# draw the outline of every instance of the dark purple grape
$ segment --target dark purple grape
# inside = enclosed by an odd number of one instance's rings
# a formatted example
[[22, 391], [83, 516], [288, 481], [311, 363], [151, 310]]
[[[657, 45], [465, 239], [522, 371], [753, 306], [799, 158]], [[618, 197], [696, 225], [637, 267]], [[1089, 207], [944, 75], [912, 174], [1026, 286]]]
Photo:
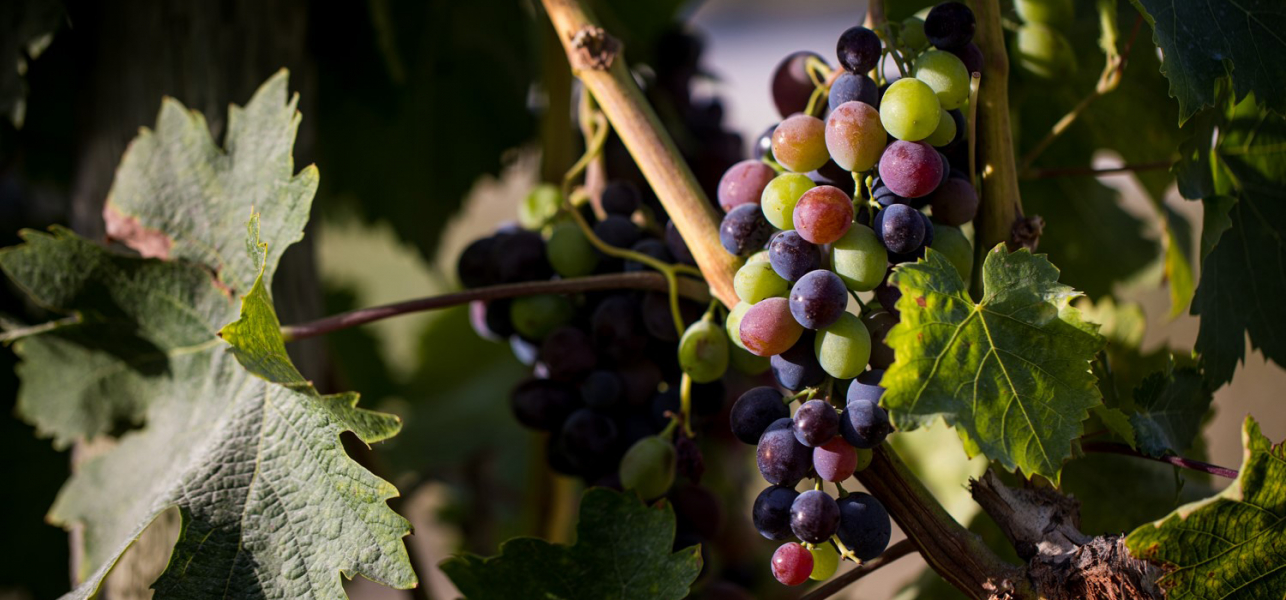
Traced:
[[742, 394], [734, 404], [730, 413], [730, 426], [735, 437], [746, 444], [756, 444], [768, 426], [780, 419], [790, 418], [790, 412], [779, 391], [771, 387], [761, 386], [749, 390]]
[[676, 519], [676, 524], [679, 528], [691, 530], [703, 541], [712, 539], [717, 536], [724, 520], [724, 511], [717, 495], [704, 486], [689, 484], [681, 484], [675, 486], [666, 497], [674, 508]]
[[865, 493], [854, 491], [837, 502], [840, 515], [838, 527], [836, 533], [842, 543], [848, 548], [862, 561], [873, 560], [885, 551], [891, 536], [891, 521], [887, 511], [877, 498]]
[[842, 33], [837, 43], [837, 53], [839, 62], [849, 73], [863, 74], [875, 68], [882, 54], [882, 44], [880, 39], [873, 31], [861, 26], [853, 26]]
[[493, 258], [494, 237], [490, 236], [475, 240], [468, 245], [460, 255], [457, 264], [457, 275], [462, 285], [466, 288], [473, 288], [486, 286], [495, 283], [496, 278], [495, 265]]
[[[673, 258], [664, 242], [655, 238], [648, 238], [640, 241], [633, 246], [630, 250], [649, 256], [667, 264], [674, 262]], [[628, 260], [624, 262], [624, 271], [629, 272], [634, 272], [646, 270], [651, 268], [642, 263], [634, 261]]]
[[818, 269], [806, 274], [795, 283], [790, 292], [790, 310], [796, 321], [805, 328], [815, 330], [830, 326], [844, 314], [848, 300], [848, 292], [843, 280], [833, 272], [825, 269]]
[[470, 303], [471, 321], [476, 332], [485, 339], [496, 341], [501, 341], [515, 333], [510, 314], [510, 306], [509, 299], [497, 299], [489, 301], [475, 301]]
[[772, 148], [772, 133], [776, 130], [777, 124], [773, 124], [766, 129], [756, 140], [754, 147], [752, 149], [752, 156], [754, 160], [773, 159]]
[[791, 507], [793, 503], [800, 494], [790, 487], [778, 485], [774, 485], [763, 490], [754, 501], [752, 512], [752, 520], [757, 531], [764, 537], [771, 540], [780, 541], [792, 538], [791, 523]]
[[876, 287], [874, 291], [875, 296], [882, 306], [896, 317], [899, 313], [896, 304], [901, 297], [900, 289], [897, 286], [889, 284], [887, 280]]
[[663, 381], [663, 371], [651, 360], [639, 360], [619, 367], [617, 371], [624, 385], [626, 403], [632, 406], [645, 406], [656, 395], [658, 386]]
[[858, 382], [868, 385], [880, 385], [883, 377], [885, 373], [885, 369], [879, 368], [873, 368], [860, 374], [854, 379]]
[[883, 369], [891, 365], [895, 359], [894, 351], [884, 342], [889, 330], [898, 323], [898, 318], [885, 309], [868, 313], [862, 316], [861, 319], [871, 336], [871, 346], [870, 365], [875, 368]]
[[792, 504], [790, 512], [791, 529], [795, 536], [805, 542], [816, 544], [825, 542], [837, 532], [840, 519], [840, 510], [835, 500], [822, 490], [809, 490], [800, 494]]
[[821, 60], [820, 56], [812, 52], [800, 51], [786, 56], [775, 68], [771, 82], [771, 91], [774, 104], [782, 118], [801, 112], [806, 108], [815, 86], [808, 74], [806, 64], [810, 57]]
[[933, 193], [930, 197], [934, 217], [946, 225], [959, 226], [971, 221], [976, 215], [980, 202], [977, 192], [968, 180], [952, 177]]
[[587, 408], [581, 408], [572, 413], [563, 424], [559, 434], [560, 444], [570, 461], [584, 472], [592, 472], [612, 463], [619, 454], [618, 446], [618, 432], [615, 422], [606, 416]]
[[918, 198], [929, 194], [941, 183], [946, 165], [938, 151], [926, 142], [912, 142], [897, 140], [889, 145], [880, 159], [878, 169], [881, 182], [899, 196], [910, 199]]
[[579, 379], [597, 365], [597, 353], [589, 336], [580, 329], [568, 325], [557, 329], [546, 336], [541, 344], [538, 358], [548, 369], [550, 379], [561, 381], [571, 381]]
[[849, 444], [857, 448], [869, 449], [879, 445], [892, 431], [887, 412], [874, 401], [863, 399], [859, 397], [850, 402], [844, 410], [840, 420], [840, 433]]
[[540, 234], [524, 229], [497, 234], [491, 248], [492, 260], [496, 267], [496, 283], [513, 283], [547, 279], [554, 273], [546, 257], [545, 243]]
[[886, 207], [895, 204], [910, 204], [911, 201], [896, 194], [886, 186], [878, 176], [877, 176], [873, 178], [871, 186], [871, 193], [873, 197], [881, 206]]
[[807, 475], [811, 467], [812, 452], [809, 448], [799, 443], [794, 434], [792, 419], [782, 418], [770, 425], [758, 441], [757, 450], [757, 465], [762, 477], [771, 484], [779, 484], [793, 486]]
[[699, 446], [695, 440], [684, 435], [678, 435], [674, 443], [676, 454], [676, 468], [677, 474], [699, 484], [705, 470], [704, 458]]
[[874, 81], [864, 74], [856, 74], [845, 72], [835, 79], [828, 95], [828, 104], [832, 109], [850, 101], [858, 101], [878, 109], [880, 95], [878, 86]]
[[600, 369], [589, 373], [581, 383], [580, 388], [581, 397], [585, 404], [591, 408], [602, 410], [610, 409], [622, 403], [624, 395], [624, 383], [619, 375], [614, 371]]
[[617, 294], [609, 297], [601, 302], [595, 310], [591, 318], [591, 333], [596, 348], [618, 362], [623, 363], [640, 355], [646, 346], [647, 340], [646, 329], [642, 321], [638, 303], [633, 296], [626, 294]]
[[858, 402], [878, 403], [885, 389], [877, 384], [865, 383], [855, 380], [850, 385], [846, 395], [847, 404]]
[[601, 205], [604, 211], [610, 215], [617, 215], [628, 217], [638, 209], [641, 203], [641, 196], [637, 187], [630, 181], [617, 180], [608, 183], [603, 190], [601, 197]]
[[552, 431], [558, 429], [564, 421], [580, 404], [574, 389], [567, 385], [546, 380], [530, 379], [519, 384], [510, 394], [511, 407], [519, 423], [529, 428], [544, 431]]
[[638, 242], [641, 236], [639, 228], [627, 218], [619, 215], [610, 215], [594, 225], [593, 230], [594, 234], [607, 244], [619, 248], [628, 249]]
[[823, 445], [833, 439], [839, 434], [840, 420], [839, 415], [833, 407], [825, 400], [815, 399], [804, 403], [796, 412], [793, 419], [795, 436], [801, 444], [813, 448]]
[[768, 252], [769, 261], [774, 271], [784, 279], [790, 282], [797, 281], [806, 274], [821, 268], [821, 249], [816, 245], [804, 239], [794, 230], [782, 232], [772, 237], [769, 243]]
[[858, 462], [858, 455], [856, 450], [841, 437], [835, 437], [830, 441], [814, 449], [813, 456], [814, 472], [825, 481], [840, 482], [850, 478], [856, 470]]
[[971, 42], [960, 47], [948, 51], [961, 59], [969, 73], [983, 73], [985, 66], [985, 59], [983, 54], [979, 47], [974, 43]]
[[694, 257], [673, 222], [668, 220], [665, 229], [665, 243], [670, 253], [674, 258], [677, 263], [685, 264], [695, 266], [696, 262]]
[[815, 335], [811, 332], [806, 332], [792, 347], [781, 353], [770, 358], [770, 367], [775, 378], [782, 387], [794, 391], [798, 391], [808, 387], [820, 385], [825, 379], [826, 375], [817, 358], [814, 348]]
[[920, 248], [916, 250], [921, 254], [917, 258], [923, 258], [923, 249], [932, 245], [935, 233], [933, 223], [926, 213], [920, 212], [920, 217], [924, 224], [925, 232], [925, 236]]
[[971, 42], [975, 32], [976, 22], [973, 12], [963, 3], [952, 1], [939, 4], [933, 8], [925, 18], [924, 31], [927, 38], [934, 47], [945, 50], [950, 50], [960, 48]]
[[874, 229], [881, 243], [892, 253], [910, 253], [922, 246], [925, 235], [925, 224], [918, 211], [908, 206], [895, 204], [880, 211], [876, 216]]
[[758, 204], [743, 204], [734, 208], [725, 215], [720, 226], [720, 240], [725, 250], [734, 255], [744, 257], [761, 250], [775, 230], [764, 216], [763, 212]]

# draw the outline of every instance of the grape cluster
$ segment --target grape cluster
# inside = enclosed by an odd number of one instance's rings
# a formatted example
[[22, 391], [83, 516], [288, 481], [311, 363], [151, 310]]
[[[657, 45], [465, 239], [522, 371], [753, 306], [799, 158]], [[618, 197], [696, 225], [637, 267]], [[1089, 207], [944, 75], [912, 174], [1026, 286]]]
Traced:
[[[874, 31], [856, 26], [844, 32], [836, 45], [840, 70], [836, 75], [818, 56], [800, 52], [783, 59], [771, 81], [774, 100], [784, 118], [757, 144], [757, 159], [739, 162], [723, 174], [717, 200], [726, 213], [719, 233], [723, 247], [746, 261], [733, 280], [739, 301], [724, 321], [731, 343], [756, 356], [768, 358], [776, 383], [790, 393], [766, 386], [749, 390], [735, 402], [729, 417], [736, 438], [757, 447], [758, 471], [770, 485], [755, 500], [752, 517], [757, 531], [770, 540], [788, 541], [772, 557], [772, 574], [788, 586], [834, 574], [839, 556], [868, 561], [884, 551], [892, 531], [887, 511], [874, 496], [846, 491], [838, 484], [864, 468], [892, 428], [880, 404], [882, 374], [895, 358], [883, 338], [898, 321], [898, 290], [887, 281], [893, 265], [924, 258], [927, 247], [943, 253], [968, 281], [972, 267], [972, 245], [960, 227], [973, 221], [980, 201], [967, 173], [966, 107], [970, 97], [971, 73], [982, 69], [982, 54], [972, 42], [975, 24], [972, 11], [959, 2], [945, 2], [918, 17]], [[902, 77], [885, 83], [882, 63], [896, 61]], [[825, 480], [836, 484], [838, 499], [822, 490]], [[816, 482], [801, 494], [795, 486], [808, 477]], [[850, 295], [861, 308], [858, 314], [848, 311]], [[874, 299], [864, 303], [858, 293], [873, 292]], [[790, 405], [801, 402], [792, 417]]]

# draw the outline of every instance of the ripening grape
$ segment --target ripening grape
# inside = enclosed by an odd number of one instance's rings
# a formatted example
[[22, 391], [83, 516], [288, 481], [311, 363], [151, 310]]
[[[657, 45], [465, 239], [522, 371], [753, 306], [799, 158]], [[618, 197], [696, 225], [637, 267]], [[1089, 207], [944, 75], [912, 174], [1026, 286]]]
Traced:
[[726, 372], [729, 360], [728, 337], [719, 326], [709, 321], [701, 320], [689, 326], [680, 339], [678, 353], [680, 367], [697, 383], [707, 383], [717, 380]]
[[798, 442], [792, 430], [792, 421], [788, 418], [782, 418], [770, 425], [763, 434], [757, 444], [757, 465], [762, 477], [771, 484], [780, 484], [792, 486], [806, 476], [811, 466], [812, 451]]
[[622, 457], [619, 469], [620, 480], [623, 488], [636, 491], [642, 499], [649, 500], [664, 495], [674, 483], [676, 471], [676, 453], [674, 445], [666, 438], [654, 435], [645, 437], [633, 444]]
[[804, 330], [791, 314], [790, 303], [786, 298], [772, 297], [760, 301], [747, 310], [742, 319], [739, 330], [739, 334], [745, 348], [753, 354], [766, 357], [778, 354], [785, 351], [795, 344], [802, 335]]
[[574, 312], [572, 305], [564, 296], [543, 294], [514, 298], [510, 306], [510, 318], [517, 332], [527, 338], [533, 340], [540, 340], [559, 327], [567, 323], [572, 319]]
[[792, 220], [799, 235], [809, 242], [821, 245], [828, 244], [842, 237], [854, 222], [854, 211], [852, 199], [840, 189], [829, 185], [822, 185], [809, 190], [803, 194], [793, 210]]
[[937, 127], [941, 114], [941, 106], [935, 91], [927, 84], [917, 79], [908, 77], [899, 80], [890, 85], [881, 99], [879, 111], [883, 128], [894, 137], [908, 142], [921, 140], [932, 134]]
[[534, 187], [518, 205], [518, 221], [522, 227], [532, 230], [539, 230], [557, 214], [562, 205], [562, 196], [558, 187], [551, 184], [542, 184]]
[[761, 201], [761, 207], [765, 216], [772, 225], [778, 229], [785, 230], [793, 230], [793, 212], [796, 205], [802, 195], [815, 186], [814, 182], [805, 175], [797, 173], [784, 173], [776, 177], [765, 187]]
[[1016, 0], [1014, 7], [1022, 21], [1026, 23], [1040, 23], [1054, 27], [1067, 27], [1074, 18], [1074, 11], [1073, 0]]
[[734, 404], [730, 412], [730, 425], [735, 437], [746, 444], [756, 444], [768, 426], [780, 419], [790, 417], [790, 410], [783, 400], [782, 394], [772, 387], [760, 386], [749, 390], [742, 394]]
[[941, 49], [952, 49], [961, 47], [971, 42], [976, 28], [976, 21], [972, 10], [962, 3], [953, 1], [938, 4], [930, 11], [925, 19], [924, 32], [930, 43], [935, 47]]
[[841, 437], [836, 436], [824, 444], [813, 449], [813, 457], [814, 469], [823, 480], [833, 482], [841, 482], [846, 480], [856, 472], [858, 464], [858, 450], [851, 446]]
[[774, 485], [765, 489], [757, 496], [752, 509], [752, 520], [758, 532], [767, 539], [780, 541], [790, 539], [793, 535], [790, 529], [790, 507], [799, 494], [792, 487], [778, 485]]
[[735, 346], [744, 350], [744, 346], [740, 340], [739, 331], [742, 318], [752, 305], [748, 302], [740, 301], [729, 311], [725, 323], [725, 331]]
[[[730, 365], [738, 371], [747, 375], [760, 375], [768, 371], [770, 367], [770, 362], [769, 358], [757, 356], [751, 353], [739, 345], [730, 346]], [[739, 336], [734, 333], [729, 337], [739, 344]], [[735, 332], [738, 330], [734, 329], [730, 332]]]
[[599, 255], [582, 230], [574, 222], [563, 222], [553, 228], [546, 246], [549, 262], [557, 274], [566, 278], [586, 276], [593, 273], [598, 264]]
[[844, 72], [835, 79], [828, 94], [828, 104], [833, 112], [835, 108], [852, 101], [860, 102], [872, 107], [878, 108], [879, 102], [879, 87], [874, 80], [863, 74], [856, 74]]
[[971, 221], [976, 215], [980, 202], [977, 192], [967, 179], [952, 176], [929, 196], [934, 218], [942, 223], [953, 226], [958, 226]]
[[946, 146], [955, 140], [958, 132], [957, 127], [957, 122], [951, 113], [943, 108], [939, 123], [933, 134], [923, 140], [924, 142], [936, 147], [942, 147]]
[[862, 492], [854, 492], [837, 501], [840, 514], [840, 520], [836, 534], [842, 543], [862, 561], [872, 560], [884, 552], [891, 536], [891, 522], [887, 511], [875, 497]]
[[773, 576], [784, 585], [792, 586], [799, 585], [808, 580], [813, 568], [813, 561], [812, 554], [800, 544], [793, 542], [785, 543], [775, 551], [772, 560], [772, 568]]
[[812, 52], [800, 51], [787, 56], [775, 67], [771, 82], [771, 93], [775, 107], [783, 117], [802, 112], [806, 107], [815, 86], [807, 73], [806, 64], [809, 58], [821, 60], [820, 56]]
[[887, 266], [887, 251], [877, 237], [872, 229], [860, 224], [854, 224], [843, 237], [832, 244], [831, 251], [831, 267], [850, 291], [868, 291], [874, 289], [883, 279]]
[[819, 119], [807, 114], [796, 114], [790, 116], [777, 125], [772, 137], [772, 149], [775, 160], [787, 169], [797, 173], [806, 173], [822, 167], [829, 158], [825, 143], [825, 124]]
[[906, 198], [917, 198], [928, 195], [936, 189], [942, 181], [945, 165], [939, 152], [927, 143], [919, 142], [894, 141], [880, 158], [879, 171], [881, 182], [897, 195]]
[[[893, 351], [885, 342], [886, 335], [891, 328], [898, 323], [898, 318], [886, 310], [876, 310], [864, 314], [861, 318], [862, 323], [869, 334], [871, 351], [869, 360], [871, 367], [879, 369], [887, 368], [895, 361], [895, 355]], [[850, 394], [854, 393], [850, 387]]]
[[973, 250], [972, 246], [961, 230], [957, 228], [939, 224], [935, 228], [935, 239], [932, 248], [936, 251], [940, 252], [953, 264], [963, 280], [966, 284], [971, 281], [973, 265]]
[[1067, 38], [1059, 31], [1041, 23], [1029, 23], [1020, 27], [1011, 49], [1014, 60], [1021, 70], [1040, 79], [1052, 80], [1065, 78], [1075, 72], [1077, 66], [1075, 54]]
[[855, 377], [865, 369], [871, 358], [872, 341], [868, 331], [859, 318], [845, 311], [835, 323], [819, 331], [814, 342], [814, 351], [821, 366], [829, 375], [838, 379], [847, 379]]
[[833, 160], [843, 169], [855, 172], [863, 172], [871, 169], [877, 162], [887, 143], [887, 136], [878, 111], [870, 105], [863, 102], [847, 102], [833, 108], [826, 122], [825, 141]]
[[721, 243], [728, 253], [738, 256], [747, 256], [761, 250], [772, 234], [774, 230], [765, 218], [759, 206], [751, 204], [744, 204], [734, 208], [725, 215], [721, 223], [719, 233]]
[[803, 276], [795, 283], [790, 292], [789, 299], [791, 312], [796, 321], [805, 328], [815, 330], [825, 328], [837, 321], [845, 312], [848, 300], [847, 290], [842, 280], [833, 272], [823, 269], [818, 269]]
[[908, 206], [902, 205], [892, 205], [878, 213], [875, 222], [877, 236], [890, 253], [903, 254], [912, 252], [921, 247], [925, 234], [925, 223], [919, 215], [923, 214]]
[[741, 300], [753, 305], [766, 298], [786, 296], [789, 291], [789, 283], [778, 275], [773, 269], [771, 264], [767, 262], [748, 263], [739, 268], [734, 277], [734, 289]]
[[797, 410], [793, 418], [793, 428], [796, 439], [802, 444], [813, 449], [833, 439], [839, 434], [840, 421], [838, 413], [826, 400], [814, 399], [806, 402]]
[[924, 48], [930, 44], [925, 32], [925, 24], [924, 20], [915, 16], [907, 18], [901, 22], [901, 38], [903, 43], [912, 50], [919, 50]]
[[720, 206], [725, 212], [729, 212], [736, 207], [745, 204], [759, 205], [764, 189], [777, 174], [773, 168], [761, 161], [748, 159], [736, 163], [726, 171], [720, 179], [717, 191], [717, 196]]
[[770, 358], [769, 363], [774, 376], [780, 386], [789, 390], [798, 391], [808, 387], [820, 385], [825, 379], [826, 373], [819, 364], [813, 350], [814, 342], [812, 332], [805, 332], [795, 344], [785, 351]]
[[791, 509], [791, 528], [796, 537], [806, 542], [815, 544], [824, 542], [837, 532], [840, 518], [839, 508], [834, 499], [822, 490], [809, 490], [800, 494], [793, 503]]
[[770, 242], [767, 257], [774, 271], [785, 280], [792, 282], [796, 281], [805, 274], [821, 267], [821, 249], [816, 245], [806, 240], [794, 231], [785, 231], [774, 236]]
[[813, 558], [813, 569], [810, 575], [810, 579], [817, 581], [825, 581], [834, 575], [838, 568], [839, 560], [839, 553], [831, 543], [822, 543], [813, 547], [810, 551]]
[[959, 108], [967, 101], [970, 91], [970, 74], [962, 61], [953, 54], [940, 50], [933, 50], [924, 53], [915, 61], [912, 74], [915, 78], [926, 83], [936, 93], [942, 108], [949, 110]]

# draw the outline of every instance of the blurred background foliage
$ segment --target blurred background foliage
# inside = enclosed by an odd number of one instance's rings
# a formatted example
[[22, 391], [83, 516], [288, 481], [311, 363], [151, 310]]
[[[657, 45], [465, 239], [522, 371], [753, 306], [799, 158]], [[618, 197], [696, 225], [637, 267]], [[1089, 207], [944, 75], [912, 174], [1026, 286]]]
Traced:
[[[287, 0], [192, 3], [140, 0], [105, 6], [88, 0], [16, 0], [0, 4], [0, 52], [7, 66], [0, 81], [0, 242], [12, 246], [20, 229], [66, 224], [101, 240], [101, 204], [120, 152], [139, 127], [151, 124], [165, 93], [203, 112], [218, 135], [227, 103], [244, 102], [255, 85], [284, 65], [303, 100], [297, 166], [316, 162], [323, 174], [308, 238], [284, 264], [274, 294], [287, 322], [455, 289], [454, 258], [467, 242], [516, 217], [516, 203], [537, 180], [557, 178], [581, 149], [565, 93], [572, 81], [548, 23], [531, 0], [370, 0], [342, 3]], [[479, 339], [461, 307], [343, 331], [298, 350], [296, 358], [323, 391], [359, 390], [365, 405], [399, 414], [406, 424], [401, 436], [356, 456], [392, 480], [404, 494], [399, 507], [416, 525], [415, 543], [434, 598], [455, 593], [432, 565], [459, 549], [492, 555], [501, 541], [515, 535], [564, 536], [576, 493], [546, 469], [540, 437], [517, 426], [508, 407], [508, 392], [527, 372], [506, 346]], [[1109, 346], [1125, 391], [1174, 351], [1181, 361], [1195, 338], [1195, 320], [1183, 315], [1189, 302], [1200, 209], [1177, 198], [1170, 173], [1161, 170], [1111, 178], [1066, 177], [1022, 181], [1024, 208], [1046, 220], [1040, 248], [1063, 270], [1063, 281], [1086, 292], [1105, 317], [1133, 324]], [[832, 39], [864, 15], [864, 2], [825, 0], [802, 7], [776, 0], [594, 0], [605, 27], [624, 41], [628, 59], [646, 83], [649, 64], [664, 60], [676, 26], [694, 28], [707, 39], [695, 94], [723, 98], [706, 106], [715, 122], [725, 119], [749, 143], [776, 120], [766, 88], [777, 59], [801, 48], [832, 57]], [[68, 536], [42, 519], [68, 472], [70, 461], [11, 415], [17, 382], [12, 352], [0, 352], [0, 450], [7, 484], [0, 489], [0, 598], [52, 598], [68, 588]], [[1183, 136], [1145, 24], [1117, 90], [1099, 99], [1031, 167], [1040, 169], [1169, 160]], [[1082, 500], [1087, 533], [1121, 532], [1208, 492], [1214, 482], [1158, 464], [1098, 454], [1067, 465], [1064, 486]], [[766, 563], [771, 550], [749, 527], [749, 505], [758, 491], [750, 452], [723, 435], [706, 443], [707, 486], [724, 498], [722, 527], [704, 553], [708, 561], [697, 594], [722, 598], [722, 581], [735, 582], [766, 598], [798, 595], [771, 582]], [[1076, 19], [1065, 31], [1080, 67], [1051, 84], [1016, 71], [1011, 78], [1013, 121], [1020, 156], [1038, 143], [1050, 126], [1095, 87], [1104, 58], [1098, 44], [1099, 20], [1090, 3], [1077, 3]], [[895, 437], [897, 448], [953, 514], [1005, 552], [1003, 537], [968, 497], [964, 482], [986, 468], [983, 458], [966, 459], [952, 431], [940, 426]], [[1220, 406], [1194, 456], [1237, 465], [1241, 417], [1286, 382], [1281, 370], [1256, 360], [1216, 396]], [[914, 556], [849, 593], [926, 599], [952, 596]], [[6, 281], [0, 292], [0, 315], [32, 323], [42, 316]], [[698, 153], [701, 135], [662, 104], [681, 148]], [[1122, 40], [1135, 36], [1139, 13], [1122, 1], [1116, 20]], [[889, 1], [889, 18], [900, 21], [931, 2]], [[355, 597], [404, 597], [359, 579], [350, 590]]]

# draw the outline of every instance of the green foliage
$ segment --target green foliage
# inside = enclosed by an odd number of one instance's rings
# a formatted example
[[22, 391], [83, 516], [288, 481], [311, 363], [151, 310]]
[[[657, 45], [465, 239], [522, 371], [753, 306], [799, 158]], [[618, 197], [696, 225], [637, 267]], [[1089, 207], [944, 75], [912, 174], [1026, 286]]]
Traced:
[[0, 111], [16, 128], [21, 128], [25, 120], [27, 85], [23, 77], [29, 66], [29, 59], [38, 58], [48, 44], [63, 19], [63, 7], [55, 0], [14, 0], [0, 4], [0, 57], [4, 62], [4, 67], [0, 69]]
[[[286, 242], [302, 235], [312, 189], [298, 190], [316, 174], [290, 175], [290, 144], [279, 136], [298, 119], [285, 99], [285, 74], [279, 74], [262, 87], [250, 105], [230, 116], [228, 150], [210, 152], [208, 132], [188, 137], [188, 144], [165, 144], [188, 115], [178, 104], [166, 105], [157, 134], [143, 133], [119, 170], [116, 191], [144, 189], [158, 172], [175, 177], [148, 198], [122, 192], [119, 205], [142, 224], [169, 215], [204, 212], [212, 221], [246, 208], [244, 197], [222, 193], [230, 188], [270, 202], [293, 197], [297, 203], [251, 218], [248, 241], [237, 226], [221, 233], [209, 228], [156, 230], [171, 244], [173, 261], [118, 255], [58, 228], [51, 234], [24, 232], [26, 244], [0, 252], [0, 267], [41, 306], [76, 318], [16, 343], [22, 362], [19, 413], [58, 443], [115, 432], [118, 423], [133, 426], [111, 450], [83, 464], [63, 488], [48, 517], [55, 525], [83, 527], [85, 559], [77, 576], [85, 581], [70, 597], [92, 597], [119, 557], [161, 512], [177, 506], [184, 524], [169, 566], [154, 585], [158, 597], [344, 597], [337, 573], [358, 574], [405, 589], [416, 583], [401, 539], [410, 526], [384, 503], [398, 492], [346, 456], [339, 434], [349, 431], [368, 444], [393, 436], [401, 425], [395, 416], [356, 409], [356, 394], [321, 396], [289, 363], [266, 285]], [[235, 165], [246, 147], [278, 148], [274, 171]], [[145, 153], [153, 165], [186, 165], [180, 169], [141, 169], [137, 152]], [[244, 175], [209, 181], [208, 176], [225, 168]], [[244, 284], [240, 307], [228, 287]], [[266, 247], [257, 239], [261, 228], [271, 236]]]
[[1167, 599], [1180, 600], [1216, 597], [1258, 599], [1279, 598], [1286, 583], [1286, 491], [1286, 444], [1273, 445], [1261, 432], [1258, 423], [1248, 416], [1243, 431], [1245, 458], [1236, 481], [1218, 495], [1182, 507], [1163, 519], [1137, 528], [1128, 537], [1126, 542], [1131, 554], [1166, 566], [1169, 570], [1158, 582], [1167, 589]]
[[1155, 41], [1166, 57], [1161, 69], [1170, 81], [1170, 94], [1179, 101], [1181, 124], [1204, 107], [1215, 105], [1216, 81], [1226, 76], [1231, 77], [1238, 99], [1254, 92], [1271, 110], [1286, 114], [1286, 90], [1280, 83], [1286, 76], [1286, 63], [1280, 59], [1286, 55], [1286, 41], [1281, 34], [1286, 28], [1286, 16], [1277, 0], [1131, 0], [1153, 27]]
[[882, 384], [888, 389], [882, 400], [900, 430], [929, 424], [940, 416], [957, 429], [970, 455], [981, 453], [1011, 470], [1020, 468], [1028, 475], [1039, 474], [1057, 481], [1063, 460], [1071, 454], [1071, 442], [1078, 437], [1088, 409], [1100, 403], [1101, 397], [1088, 366], [1104, 341], [1069, 303], [1079, 293], [1058, 282], [1058, 271], [1048, 260], [1025, 251], [1010, 253], [1001, 245], [989, 252], [983, 267], [983, 297], [975, 304], [954, 266], [938, 253], [930, 250], [925, 261], [898, 266], [892, 278], [903, 293], [897, 305], [902, 319], [889, 333], [886, 341], [900, 358], [886, 373]]
[[1213, 395], [1199, 372], [1194, 369], [1170, 369], [1149, 375], [1134, 392], [1135, 413], [1130, 416], [1130, 422], [1134, 429], [1139, 449], [1145, 453], [1154, 456], [1161, 456], [1168, 453], [1182, 454], [1192, 447], [1213, 399]]
[[670, 553], [675, 531], [675, 517], [672, 509], [664, 503], [648, 507], [634, 495], [593, 487], [582, 497], [576, 542], [570, 546], [557, 545], [535, 538], [516, 538], [503, 543], [498, 556], [486, 558], [466, 554], [449, 559], [440, 566], [465, 597], [471, 600], [504, 599], [536, 597], [565, 599], [658, 600], [684, 598], [701, 568], [701, 556], [697, 547]]

